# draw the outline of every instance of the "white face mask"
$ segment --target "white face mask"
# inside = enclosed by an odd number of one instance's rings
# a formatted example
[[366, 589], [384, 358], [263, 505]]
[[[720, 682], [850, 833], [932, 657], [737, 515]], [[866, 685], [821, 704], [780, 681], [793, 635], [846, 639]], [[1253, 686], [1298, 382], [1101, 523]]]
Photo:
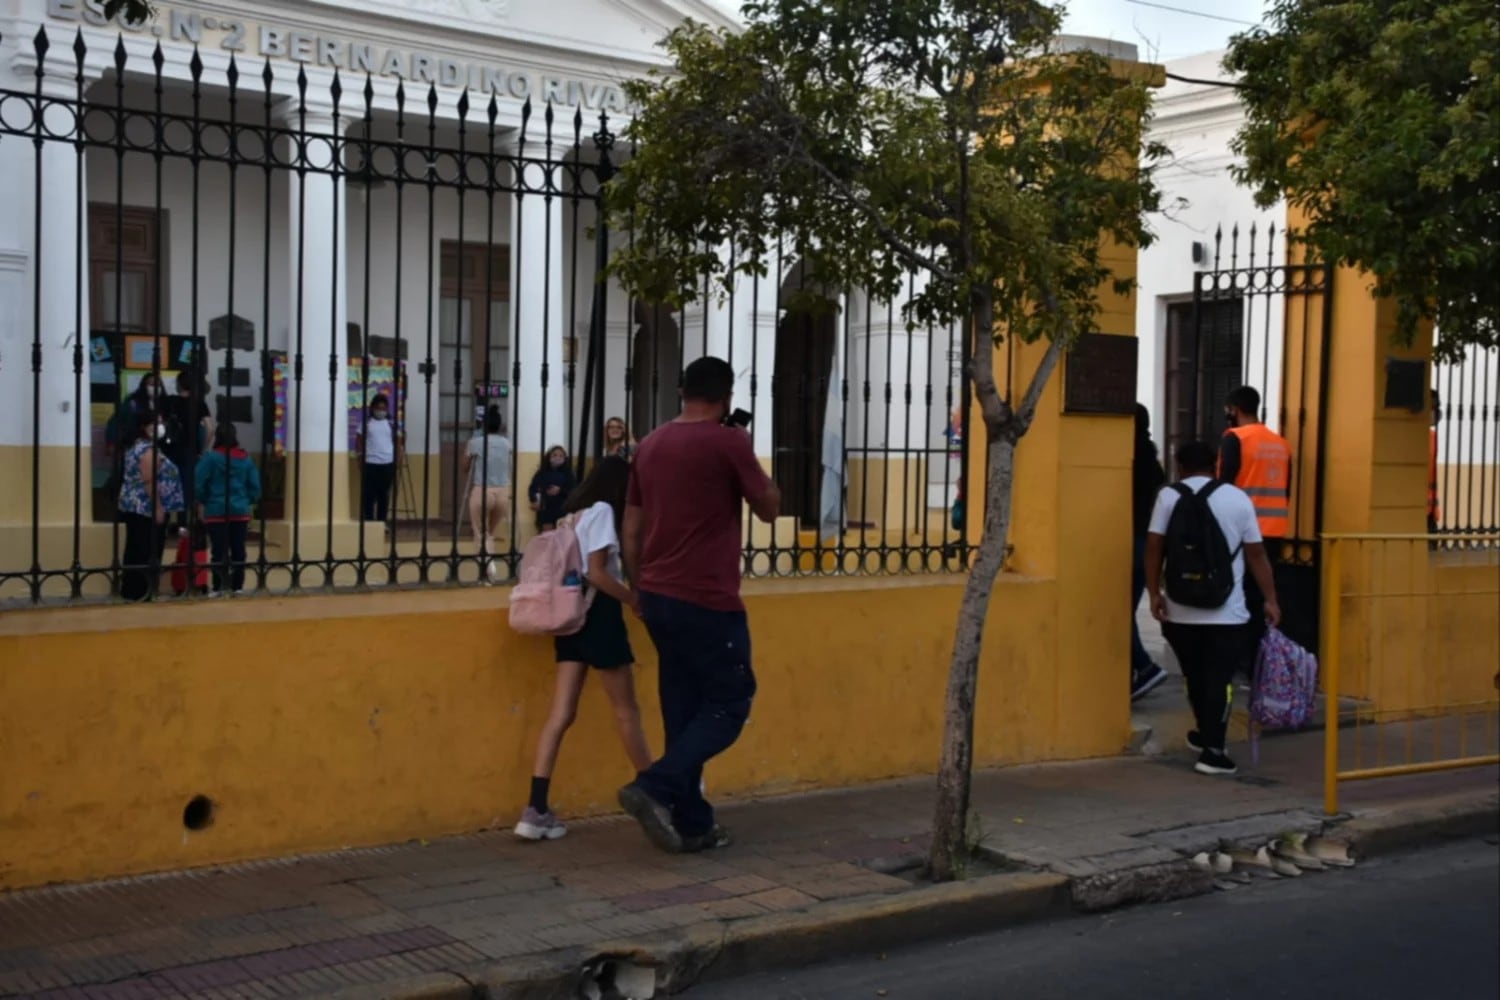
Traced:
[[165, 437], [166, 433], [165, 425], [161, 423], [157, 423], [155, 426], [155, 436], [157, 439], [161, 439]]

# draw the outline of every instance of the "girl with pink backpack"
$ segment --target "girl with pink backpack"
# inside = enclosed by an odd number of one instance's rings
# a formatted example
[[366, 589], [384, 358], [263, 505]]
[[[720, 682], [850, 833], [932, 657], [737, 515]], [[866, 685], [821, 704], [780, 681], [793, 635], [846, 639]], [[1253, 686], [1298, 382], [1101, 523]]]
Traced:
[[636, 773], [647, 769], [653, 761], [644, 734], [633, 679], [634, 658], [625, 625], [624, 608], [635, 600], [623, 577], [619, 541], [631, 464], [624, 457], [612, 456], [603, 458], [564, 505], [565, 516], [557, 536], [576, 538], [577, 562], [582, 568], [578, 585], [591, 591], [582, 625], [576, 632], [554, 635], [558, 675], [551, 710], [538, 739], [529, 802], [514, 831], [518, 837], [531, 841], [561, 838], [567, 830], [548, 805], [550, 781], [564, 735], [573, 722], [589, 668], [596, 669], [613, 710], [617, 731]]

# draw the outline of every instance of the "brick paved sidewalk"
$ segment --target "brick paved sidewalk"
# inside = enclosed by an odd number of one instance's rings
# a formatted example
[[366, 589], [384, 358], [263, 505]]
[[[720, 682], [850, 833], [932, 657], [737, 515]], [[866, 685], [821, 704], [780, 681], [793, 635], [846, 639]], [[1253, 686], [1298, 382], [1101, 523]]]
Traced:
[[[502, 831], [448, 840], [0, 895], [0, 996], [108, 1000], [296, 997], [441, 971], [467, 970], [502, 959], [638, 936], [694, 924], [808, 909], [824, 901], [911, 891], [913, 882], [887, 873], [925, 850], [932, 782], [922, 778], [853, 790], [734, 804], [723, 810], [738, 842], [710, 855], [671, 857], [652, 850], [634, 826], [618, 818], [576, 823], [565, 840], [523, 844]], [[1260, 824], [1269, 830], [1317, 812], [1320, 734], [1266, 740], [1260, 767], [1236, 780], [1206, 779], [1192, 773], [1187, 754], [1002, 769], [977, 775], [974, 800], [987, 846], [1032, 865], [1076, 875], [1180, 856], [1192, 841], [1225, 826]], [[1459, 782], [1495, 786], [1491, 771], [1359, 788], [1351, 808]]]

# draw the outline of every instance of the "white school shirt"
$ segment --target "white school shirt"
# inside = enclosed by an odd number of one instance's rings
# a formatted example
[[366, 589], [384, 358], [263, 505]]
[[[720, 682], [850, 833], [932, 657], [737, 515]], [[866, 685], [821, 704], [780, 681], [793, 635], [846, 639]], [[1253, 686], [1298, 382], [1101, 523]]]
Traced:
[[591, 506], [576, 516], [574, 523], [574, 531], [577, 538], [585, 572], [589, 564], [592, 553], [602, 550], [608, 551], [607, 570], [614, 579], [623, 583], [624, 579], [620, 556], [620, 543], [615, 523], [613, 507], [608, 503], [601, 501]]
[[378, 420], [372, 417], [365, 425], [365, 462], [371, 465], [389, 465], [395, 462], [393, 423], [390, 419]]
[[[1208, 506], [1219, 524], [1230, 550], [1234, 554], [1233, 565], [1234, 588], [1228, 601], [1222, 607], [1214, 609], [1193, 608], [1177, 604], [1167, 597], [1167, 620], [1172, 623], [1186, 625], [1244, 625], [1250, 618], [1243, 583], [1246, 566], [1244, 546], [1263, 542], [1253, 501], [1243, 491], [1231, 485], [1223, 484], [1208, 498]], [[1148, 529], [1151, 534], [1165, 536], [1174, 509], [1181, 497], [1170, 485], [1159, 492]], [[1183, 485], [1197, 493], [1212, 481], [1203, 475], [1183, 480]]]

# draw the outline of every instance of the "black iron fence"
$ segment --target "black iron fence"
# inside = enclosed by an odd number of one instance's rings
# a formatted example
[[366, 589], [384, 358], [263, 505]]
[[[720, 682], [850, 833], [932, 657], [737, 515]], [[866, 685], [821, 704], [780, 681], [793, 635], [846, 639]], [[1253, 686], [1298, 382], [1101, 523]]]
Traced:
[[[796, 258], [779, 247], [764, 281], [745, 279], [726, 299], [674, 309], [634, 300], [605, 275], [610, 249], [629, 242], [599, 209], [610, 175], [630, 153], [606, 114], [394, 81], [206, 61], [196, 49], [133, 48], [122, 38], [98, 53], [81, 32], [62, 41], [40, 31], [20, 47], [25, 70], [0, 89], [0, 179], [15, 198], [0, 225], [0, 246], [25, 258], [24, 305], [13, 311], [26, 351], [0, 355], [0, 382], [25, 413], [0, 439], [6, 469], [0, 601], [17, 603], [509, 581], [538, 519], [605, 453], [623, 449], [677, 412], [677, 385], [686, 363], [706, 353], [730, 359], [758, 448], [784, 492], [786, 517], [774, 527], [746, 525], [745, 573], [758, 576], [947, 571], [965, 566], [969, 543], [955, 504], [963, 472], [963, 346], [955, 329], [907, 330], [898, 307], [845, 290], [823, 312], [786, 309], [800, 278]], [[554, 446], [568, 453], [564, 467], [548, 470]]]
[[1428, 512], [1429, 532], [1438, 534], [1467, 535], [1500, 531], [1500, 351], [1471, 349], [1460, 362], [1438, 364], [1434, 371]]

